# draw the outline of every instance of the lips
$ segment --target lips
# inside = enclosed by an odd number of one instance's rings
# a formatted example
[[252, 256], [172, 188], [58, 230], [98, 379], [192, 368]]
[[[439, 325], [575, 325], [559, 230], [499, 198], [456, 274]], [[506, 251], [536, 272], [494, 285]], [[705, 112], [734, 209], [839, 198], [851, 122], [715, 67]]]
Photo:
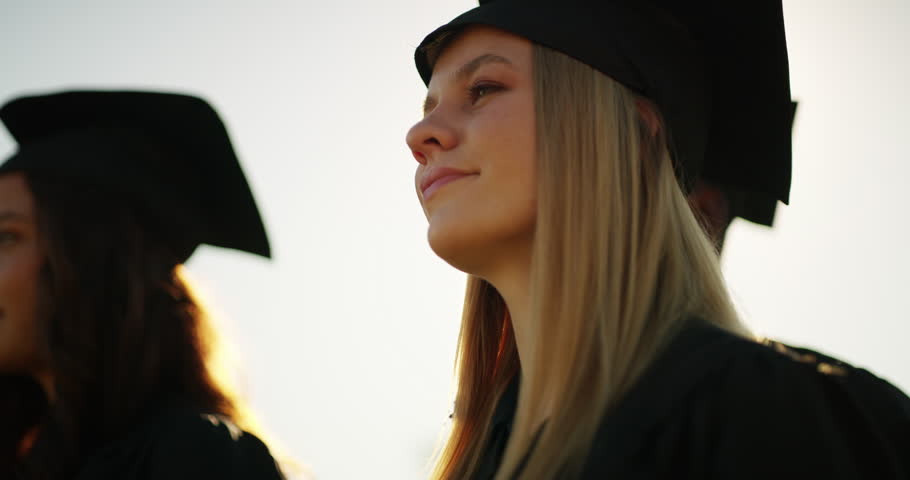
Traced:
[[444, 185], [468, 176], [476, 174], [449, 168], [437, 168], [426, 172], [420, 183], [420, 188], [424, 200], [428, 199], [434, 192]]

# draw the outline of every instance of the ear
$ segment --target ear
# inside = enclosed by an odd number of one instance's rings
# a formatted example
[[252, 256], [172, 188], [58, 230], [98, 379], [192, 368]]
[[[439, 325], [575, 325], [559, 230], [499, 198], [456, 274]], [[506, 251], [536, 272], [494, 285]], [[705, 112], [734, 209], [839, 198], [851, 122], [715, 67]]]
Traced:
[[639, 114], [643, 122], [646, 126], [652, 138], [659, 134], [661, 127], [661, 121], [656, 109], [652, 102], [642, 98], [635, 98], [635, 104]]
[[719, 252], [722, 248], [727, 228], [732, 220], [729, 201], [726, 194], [721, 188], [699, 179], [692, 191], [688, 196], [689, 205], [695, 215], [700, 221]]

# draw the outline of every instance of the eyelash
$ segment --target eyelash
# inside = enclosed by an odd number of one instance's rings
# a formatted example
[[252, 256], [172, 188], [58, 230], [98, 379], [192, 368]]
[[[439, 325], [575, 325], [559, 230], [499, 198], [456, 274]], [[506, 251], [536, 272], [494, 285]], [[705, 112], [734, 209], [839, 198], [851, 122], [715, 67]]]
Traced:
[[15, 241], [19, 238], [17, 234], [13, 232], [5, 231], [0, 231], [0, 244], [3, 244]]
[[494, 93], [503, 89], [500, 85], [489, 83], [481, 82], [475, 84], [468, 88], [468, 94], [472, 104], [473, 104], [491, 93]]

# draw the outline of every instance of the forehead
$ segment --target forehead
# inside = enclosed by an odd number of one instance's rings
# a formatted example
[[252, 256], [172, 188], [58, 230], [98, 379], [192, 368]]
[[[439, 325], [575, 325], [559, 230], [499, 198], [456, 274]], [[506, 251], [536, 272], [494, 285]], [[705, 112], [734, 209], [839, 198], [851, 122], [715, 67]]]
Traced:
[[531, 42], [524, 38], [498, 29], [484, 26], [471, 26], [460, 32], [444, 46], [438, 56], [433, 69], [430, 85], [447, 82], [454, 80], [460, 68], [469, 62], [482, 55], [493, 55], [502, 57], [508, 60], [514, 69], [530, 74], [532, 58], [532, 51]]
[[22, 214], [30, 214], [33, 209], [33, 197], [25, 179], [24, 174], [17, 172], [0, 174], [0, 211], [11, 211]]

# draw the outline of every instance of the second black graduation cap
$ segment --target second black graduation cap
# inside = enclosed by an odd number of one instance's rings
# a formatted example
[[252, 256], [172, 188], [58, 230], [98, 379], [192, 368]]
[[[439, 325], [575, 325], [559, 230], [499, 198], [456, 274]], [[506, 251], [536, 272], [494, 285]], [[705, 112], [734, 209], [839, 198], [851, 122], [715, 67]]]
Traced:
[[0, 108], [0, 118], [20, 147], [0, 168], [0, 173], [20, 171], [41, 173], [112, 191], [136, 202], [153, 216], [184, 262], [200, 244], [236, 249], [270, 258], [270, 246], [260, 215], [223, 123], [212, 107], [201, 98], [179, 94], [132, 91], [73, 91], [60, 93], [16, 98]]
[[[767, 226], [773, 225], [779, 199], [767, 193], [732, 187], [723, 184], [724, 180], [723, 175], [717, 175], [712, 172], [710, 164], [702, 174], [703, 178], [711, 179], [716, 178], [713, 182], [726, 190], [732, 217], [740, 217], [755, 223]], [[792, 130], [798, 104], [794, 100], [791, 104], [791, 120], [790, 125]], [[735, 162], [736, 158], [727, 161]]]
[[429, 34], [415, 51], [415, 62], [423, 81], [429, 84], [433, 68], [432, 48], [444, 34], [457, 32], [470, 25], [484, 25], [504, 30], [563, 53], [589, 65], [656, 103], [666, 122], [681, 184], [687, 191], [698, 177], [762, 198], [764, 202], [789, 201], [791, 173], [791, 107], [788, 63], [781, 0], [738, 0], [734, 2], [715, 0], [562, 0], [487, 0]]

